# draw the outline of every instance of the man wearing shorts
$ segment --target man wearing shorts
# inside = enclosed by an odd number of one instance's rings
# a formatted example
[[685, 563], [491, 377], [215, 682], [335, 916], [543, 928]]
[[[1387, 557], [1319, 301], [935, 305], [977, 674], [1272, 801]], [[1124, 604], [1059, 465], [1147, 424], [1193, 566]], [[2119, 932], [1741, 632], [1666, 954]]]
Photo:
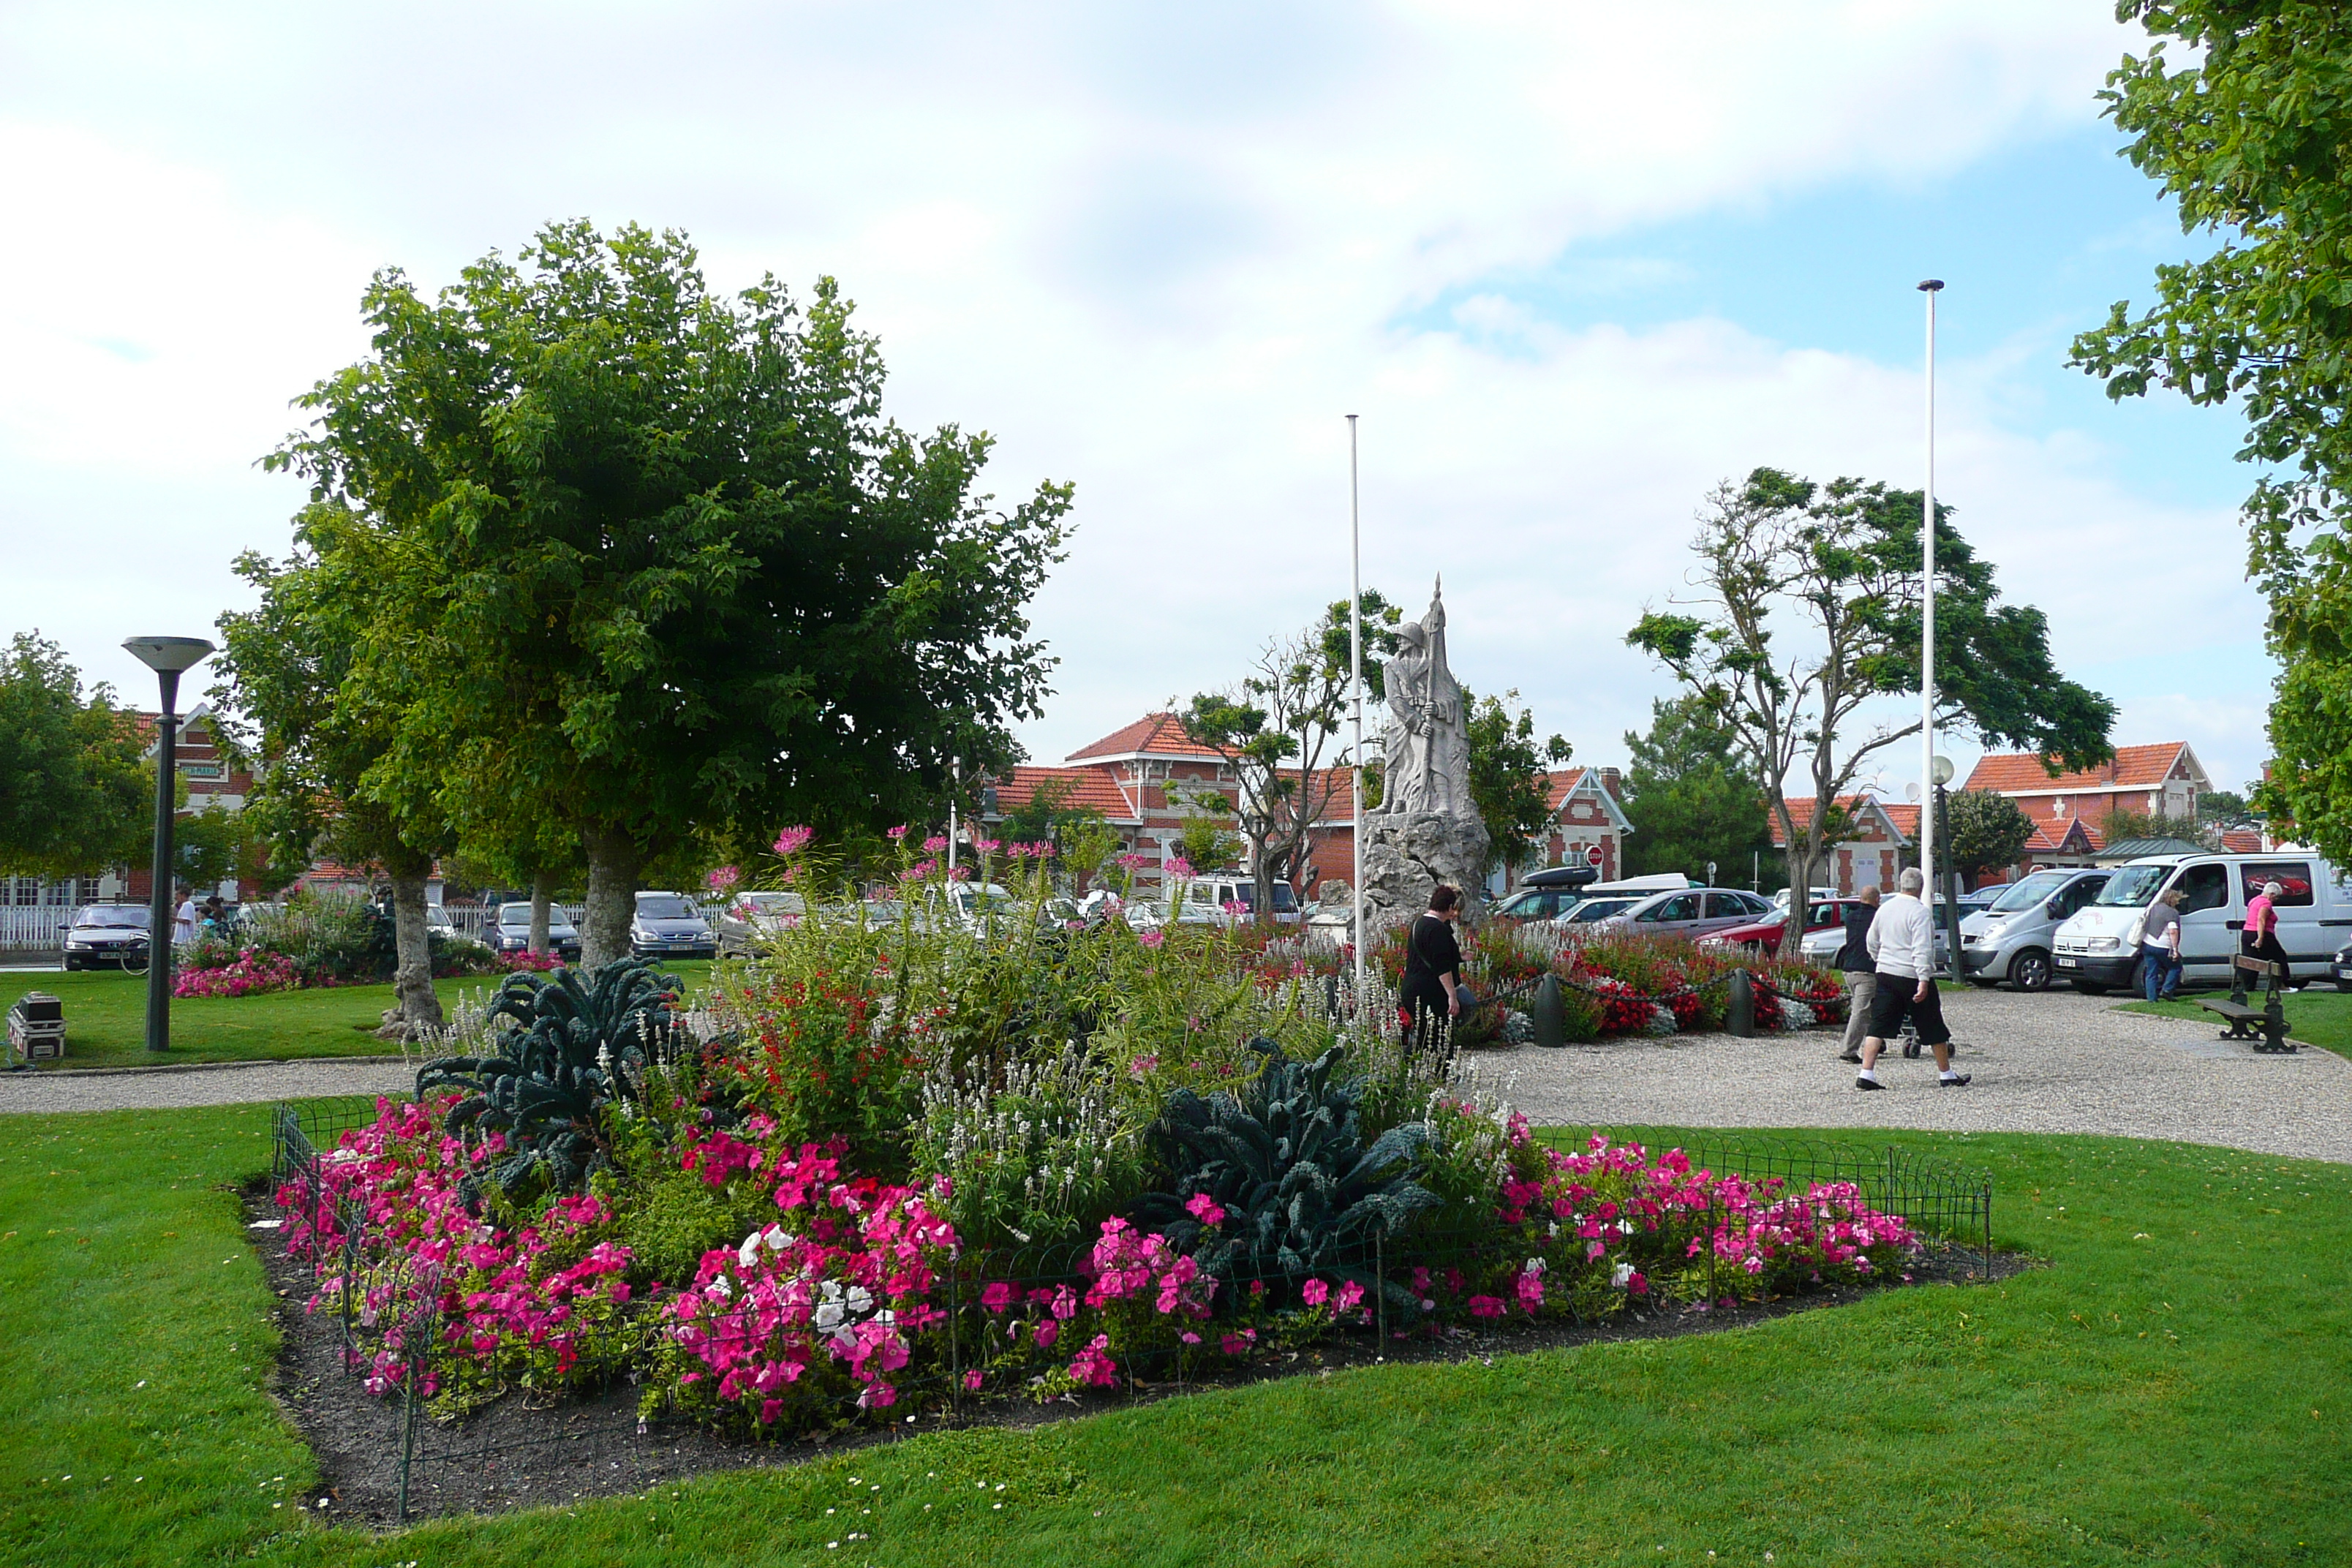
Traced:
[[1874, 1068], [1887, 1041], [1898, 1036], [1906, 1017], [1915, 1024], [1920, 1041], [1932, 1048], [1943, 1087], [1961, 1087], [1970, 1082], [1970, 1075], [1955, 1073], [1951, 1068], [1950, 1037], [1941, 1013], [1939, 994], [1933, 977], [1936, 969], [1932, 917], [1919, 896], [1924, 886], [1923, 874], [1915, 867], [1899, 874], [1897, 893], [1885, 901], [1871, 926], [1866, 942], [1875, 975], [1870, 1033], [1864, 1040], [1857, 1089], [1881, 1090]]

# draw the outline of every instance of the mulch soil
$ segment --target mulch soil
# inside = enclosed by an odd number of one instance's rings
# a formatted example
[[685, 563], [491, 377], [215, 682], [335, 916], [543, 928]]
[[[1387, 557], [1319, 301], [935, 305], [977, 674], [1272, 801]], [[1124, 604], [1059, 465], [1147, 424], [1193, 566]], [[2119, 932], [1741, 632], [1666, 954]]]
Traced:
[[[408, 1479], [407, 1518], [492, 1512], [635, 1492], [704, 1472], [793, 1464], [932, 1431], [976, 1426], [1024, 1427], [1217, 1389], [1387, 1363], [1460, 1363], [1577, 1345], [1728, 1331], [1804, 1311], [1852, 1303], [1878, 1289], [1972, 1284], [2011, 1277], [2032, 1264], [2022, 1254], [1994, 1252], [1989, 1275], [1978, 1250], [1951, 1248], [1925, 1251], [1909, 1268], [1910, 1285], [1838, 1287], [1749, 1306], [1629, 1312], [1598, 1324], [1516, 1323], [1391, 1340], [1384, 1352], [1374, 1332], [1360, 1332], [1186, 1383], [1145, 1384], [1039, 1404], [1008, 1397], [966, 1402], [961, 1413], [923, 1410], [914, 1419], [771, 1442], [748, 1443], [677, 1422], [639, 1423], [638, 1389], [626, 1384], [542, 1401], [511, 1394], [457, 1421], [442, 1423], [419, 1412]], [[272, 1393], [316, 1456], [322, 1483], [306, 1503], [325, 1517], [390, 1528], [399, 1518], [404, 1412], [400, 1400], [373, 1397], [343, 1367], [336, 1317], [305, 1310], [316, 1285], [310, 1264], [287, 1258], [273, 1228], [249, 1231], [279, 1305], [282, 1342]], [[247, 1197], [252, 1220], [279, 1217], [266, 1194]]]

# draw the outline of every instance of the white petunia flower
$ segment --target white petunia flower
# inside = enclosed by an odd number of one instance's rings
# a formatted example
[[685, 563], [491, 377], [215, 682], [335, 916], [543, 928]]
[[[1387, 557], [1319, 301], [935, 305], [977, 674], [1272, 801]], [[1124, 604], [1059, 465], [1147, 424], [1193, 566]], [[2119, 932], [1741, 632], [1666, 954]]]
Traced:
[[1621, 1261], [1615, 1267], [1612, 1274], [1612, 1283], [1614, 1288], [1622, 1289], [1628, 1286], [1634, 1271], [1631, 1263]]

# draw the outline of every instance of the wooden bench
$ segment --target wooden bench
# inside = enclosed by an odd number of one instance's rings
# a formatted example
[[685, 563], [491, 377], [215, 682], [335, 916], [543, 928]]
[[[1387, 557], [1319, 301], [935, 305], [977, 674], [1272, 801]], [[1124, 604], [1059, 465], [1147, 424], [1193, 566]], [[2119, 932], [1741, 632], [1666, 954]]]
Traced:
[[[2221, 1038], [2250, 1041], [2254, 1050], [2261, 1053], [2294, 1054], [2298, 1047], [2287, 1038], [2280, 988], [2288, 976], [2286, 964], [2241, 954], [2232, 959], [2232, 990], [2227, 1001], [2200, 999], [2197, 1005], [2227, 1021]], [[2258, 1009], [2249, 1005], [2248, 982], [2254, 975], [2266, 980], [2264, 1005]]]

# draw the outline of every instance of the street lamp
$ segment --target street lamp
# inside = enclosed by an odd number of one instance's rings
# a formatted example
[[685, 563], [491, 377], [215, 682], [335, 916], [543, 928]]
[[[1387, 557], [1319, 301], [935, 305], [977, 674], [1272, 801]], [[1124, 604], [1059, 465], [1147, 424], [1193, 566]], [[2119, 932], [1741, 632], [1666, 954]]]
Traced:
[[158, 730], [156, 818], [152, 871], [149, 990], [146, 1016], [146, 1048], [152, 1052], [164, 1052], [169, 1047], [169, 1005], [173, 952], [171, 936], [173, 911], [172, 903], [177, 714], [175, 710], [179, 677], [214, 652], [214, 645], [199, 637], [146, 637], [129, 639], [121, 646], [158, 673], [161, 700]]
[[[1923, 490], [1921, 708], [1922, 767], [1929, 784], [1939, 786], [1945, 781], [1933, 778], [1936, 762], [1935, 731], [1936, 681], [1934, 672], [1935, 634], [1935, 571], [1936, 495], [1935, 479], [1935, 368], [1937, 298], [1945, 286], [1941, 279], [1928, 279], [1916, 285], [1926, 302], [1925, 418], [1925, 485]], [[1924, 889], [1932, 904], [1936, 888], [1936, 802], [1930, 799], [1923, 808], [1919, 834], [1920, 866]], [[1957, 968], [1958, 959], [1956, 934], [1950, 959]]]

